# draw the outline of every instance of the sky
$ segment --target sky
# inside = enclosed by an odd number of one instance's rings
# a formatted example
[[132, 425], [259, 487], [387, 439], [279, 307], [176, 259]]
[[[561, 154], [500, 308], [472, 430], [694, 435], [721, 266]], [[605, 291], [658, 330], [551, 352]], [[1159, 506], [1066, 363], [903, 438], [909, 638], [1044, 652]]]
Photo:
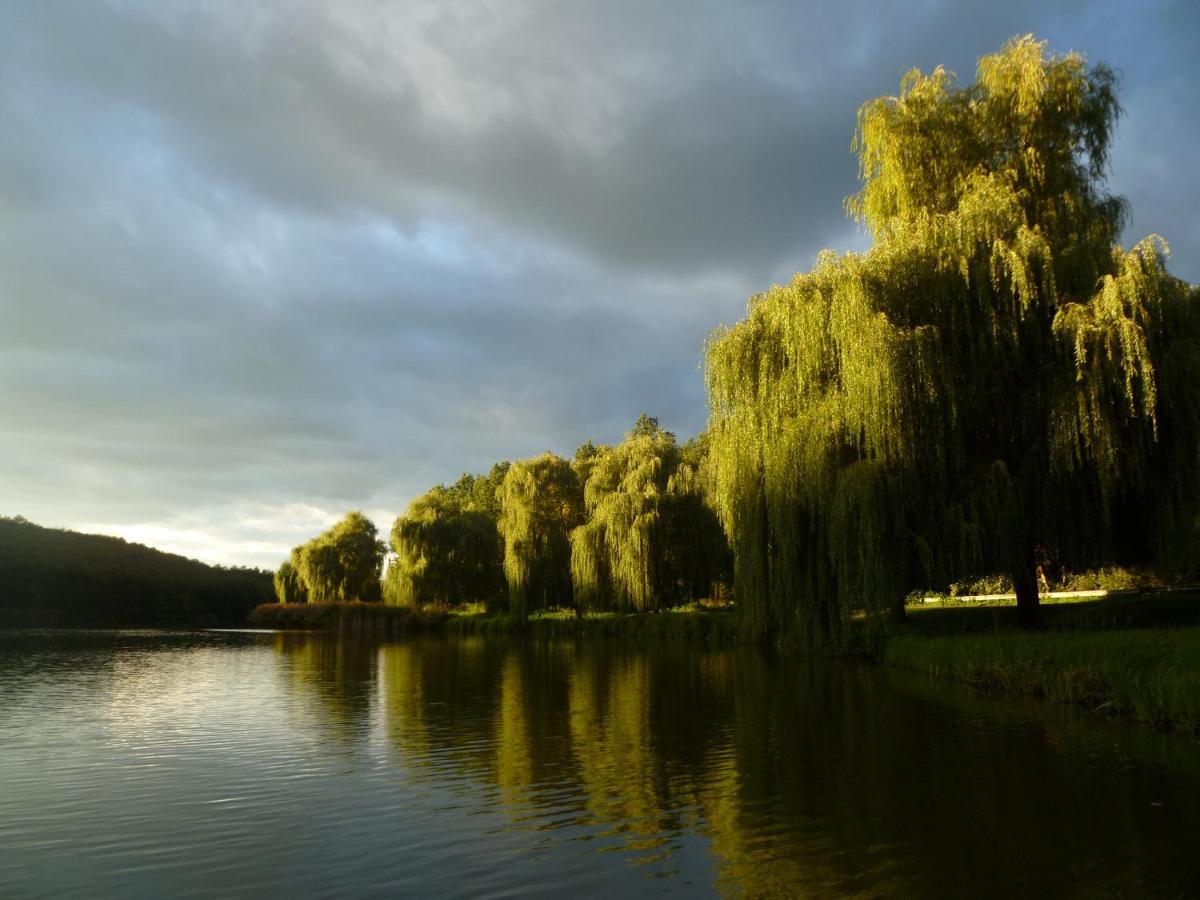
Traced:
[[1115, 138], [1108, 187], [1131, 203], [1127, 243], [1158, 232], [1171, 244], [1173, 273], [1200, 283], [1200, 54], [1200, 3], [1182, 2], [706, 2], [543, 2], [280, 2], [276, 0], [0, 3], [0, 515], [123, 537], [210, 562], [269, 567], [350, 509], [364, 509], [384, 534], [414, 495], [499, 461], [619, 439], [643, 411], [686, 439], [706, 422], [701, 353], [710, 330], [742, 318], [748, 297], [811, 267], [820, 249], [865, 250], [867, 238], [845, 214], [842, 200], [858, 188], [851, 145], [858, 105], [895, 92], [905, 70], [944, 65], [971, 82], [977, 58], [1030, 31], [1058, 52], [1076, 50], [1119, 71], [1123, 114]]

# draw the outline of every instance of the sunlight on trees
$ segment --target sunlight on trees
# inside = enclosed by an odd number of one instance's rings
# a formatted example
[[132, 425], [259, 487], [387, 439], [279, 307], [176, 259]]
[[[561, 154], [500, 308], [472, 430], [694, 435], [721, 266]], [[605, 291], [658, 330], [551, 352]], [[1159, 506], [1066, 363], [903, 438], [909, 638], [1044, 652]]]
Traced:
[[293, 550], [290, 560], [283, 563], [275, 576], [276, 592], [280, 602], [380, 601], [381, 597], [380, 578], [386, 547], [378, 538], [374, 524], [360, 512], [355, 511], [348, 514], [332, 528]]
[[710, 596], [725, 556], [725, 543], [715, 516], [703, 503], [703, 485], [698, 472], [703, 458], [698, 445], [691, 448], [691, 457], [686, 459], [673, 434], [660, 429], [657, 420], [643, 415], [621, 444], [586, 455], [588, 470], [584, 491], [587, 521], [572, 532], [571, 571], [577, 602], [587, 610], [646, 611]]
[[289, 559], [284, 561], [274, 575], [274, 587], [277, 600], [281, 604], [296, 603], [306, 603], [308, 599], [307, 587], [299, 571], [299, 548], [294, 548]]
[[[707, 443], [700, 437], [683, 446], [652, 417], [641, 415], [623, 442], [615, 447], [585, 442], [570, 461], [548, 453], [524, 461], [497, 463], [488, 475], [464, 475], [452, 486], [439, 485], [414, 500], [394, 524], [391, 535], [392, 552], [383, 586], [385, 602], [416, 607], [451, 607], [483, 603], [490, 612], [507, 611], [520, 619], [542, 609], [648, 611], [713, 596], [727, 583], [731, 559], [718, 518], [708, 504]], [[276, 581], [284, 591], [288, 570], [281, 569]]]
[[[747, 635], [790, 639], [814, 647], [844, 645], [852, 616], [863, 614], [869, 631], [902, 614], [906, 593], [1004, 573], [1012, 578], [1023, 623], [1038, 623], [1038, 558], [1075, 571], [1110, 564], [1152, 564], [1167, 572], [1195, 571], [1200, 487], [1200, 294], [1166, 272], [1166, 242], [1152, 235], [1128, 250], [1118, 246], [1126, 204], [1104, 188], [1108, 153], [1119, 112], [1113, 71], [1072, 54], [1057, 56], [1029, 35], [980, 60], [974, 82], [961, 88], [946, 69], [905, 74], [898, 94], [862, 105], [854, 140], [862, 186], [845, 207], [873, 238], [866, 253], [821, 253], [813, 270], [751, 299], [745, 320], [712, 333], [704, 351], [710, 428], [685, 446], [646, 414], [615, 447], [585, 442], [570, 461], [549, 453], [431, 489], [395, 520], [385, 594], [387, 602], [422, 607], [481, 603], [523, 619], [536, 609], [651, 611], [724, 593], [730, 579]], [[280, 602], [379, 598], [380, 544], [362, 514], [351, 514], [341, 525], [297, 549], [275, 576]]]
[[532, 611], [555, 606], [569, 607], [573, 604], [570, 568], [571, 552], [570, 532], [584, 520], [582, 487], [569, 461], [550, 453], [513, 463], [507, 472], [501, 491], [500, 529], [504, 540], [504, 569], [509, 591], [510, 613], [522, 620]]
[[1124, 202], [1104, 192], [1103, 179], [1117, 108], [1114, 73], [1077, 55], [1051, 56], [1044, 44], [1024, 36], [980, 61], [975, 83], [960, 89], [949, 72], [907, 73], [898, 96], [872, 100], [860, 108], [856, 140], [863, 186], [846, 207], [871, 233], [874, 245], [865, 254], [822, 254], [813, 270], [751, 299], [746, 320], [713, 334], [705, 351], [715, 500], [735, 554], [735, 594], [746, 623], [756, 635], [783, 634], [813, 646], [841, 644], [852, 611], [864, 608], [873, 621], [900, 610], [907, 589], [998, 570], [1012, 572], [1024, 621], [1036, 621], [1035, 551], [1049, 544], [1074, 568], [1137, 556], [1183, 566], [1196, 546], [1198, 408], [1195, 388], [1200, 356], [1196, 290], [1166, 274], [1164, 241], [1150, 236], [1128, 252], [1114, 244], [1123, 224]]
[[491, 609], [499, 609], [506, 590], [503, 567], [503, 546], [498, 528], [499, 508], [498, 493], [508, 469], [507, 464], [494, 466], [490, 476], [465, 475], [451, 487], [437, 486], [412, 502], [405, 513], [397, 519], [392, 529], [391, 542], [395, 555], [390, 562], [384, 587], [386, 602], [409, 606], [450, 605], [467, 602], [483, 602]]

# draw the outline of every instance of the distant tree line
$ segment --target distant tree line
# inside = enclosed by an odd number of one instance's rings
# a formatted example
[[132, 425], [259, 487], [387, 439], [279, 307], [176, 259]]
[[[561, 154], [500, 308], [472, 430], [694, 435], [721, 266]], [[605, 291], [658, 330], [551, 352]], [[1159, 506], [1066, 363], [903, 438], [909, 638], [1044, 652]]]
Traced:
[[[716, 514], [707, 504], [706, 443], [701, 438], [682, 445], [653, 418], [643, 414], [622, 442], [614, 446], [584, 443], [570, 460], [548, 453], [528, 459], [496, 464], [487, 475], [464, 475], [451, 486], [437, 486], [414, 500], [391, 528], [391, 554], [380, 594], [387, 603], [411, 606], [479, 604], [523, 618], [540, 609], [650, 611], [706, 598], [722, 591], [731, 574], [731, 557]], [[283, 603], [379, 599], [379, 569], [385, 553], [369, 520], [354, 512], [332, 530], [295, 549], [275, 575], [276, 596]]]
[[255, 605], [271, 601], [271, 573], [251, 568], [213, 566], [114, 537], [40, 527], [20, 517], [0, 517], [0, 625], [28, 626], [113, 627], [171, 625], [241, 625]]

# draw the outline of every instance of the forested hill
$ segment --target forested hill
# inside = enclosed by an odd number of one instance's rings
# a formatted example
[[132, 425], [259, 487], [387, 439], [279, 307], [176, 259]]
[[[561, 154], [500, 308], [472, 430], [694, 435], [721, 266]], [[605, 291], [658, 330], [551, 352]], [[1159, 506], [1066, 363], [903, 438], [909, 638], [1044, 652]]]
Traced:
[[23, 519], [0, 517], [0, 626], [75, 626], [241, 625], [253, 606], [274, 599], [271, 573], [253, 569], [213, 566], [117, 538], [41, 527]]

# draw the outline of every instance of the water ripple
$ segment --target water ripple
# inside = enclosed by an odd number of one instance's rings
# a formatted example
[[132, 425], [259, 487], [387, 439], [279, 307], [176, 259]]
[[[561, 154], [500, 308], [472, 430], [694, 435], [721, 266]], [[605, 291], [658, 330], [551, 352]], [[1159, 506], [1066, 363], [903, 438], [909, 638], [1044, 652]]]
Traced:
[[[0, 633], [0, 897], [164, 896], [295, 897], [446, 895], [574, 897], [679, 893], [962, 896], [1012, 893], [1182, 895], [1198, 890], [1189, 836], [1200, 831], [1200, 753], [1195, 742], [1082, 717], [1072, 711], [976, 696], [960, 689], [862, 667], [811, 666], [748, 652], [469, 640], [385, 643], [245, 632]], [[1007, 864], [1019, 847], [1025, 868]]]

